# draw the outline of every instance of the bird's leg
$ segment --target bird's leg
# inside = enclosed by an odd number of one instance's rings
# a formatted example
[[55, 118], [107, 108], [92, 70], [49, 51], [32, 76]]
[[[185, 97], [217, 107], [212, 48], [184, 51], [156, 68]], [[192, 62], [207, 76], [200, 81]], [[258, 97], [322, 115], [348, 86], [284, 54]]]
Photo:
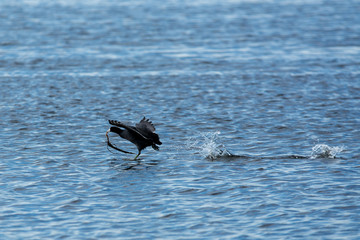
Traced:
[[139, 150], [138, 154], [136, 156], [133, 160], [136, 160], [139, 155], [141, 154], [141, 150]]

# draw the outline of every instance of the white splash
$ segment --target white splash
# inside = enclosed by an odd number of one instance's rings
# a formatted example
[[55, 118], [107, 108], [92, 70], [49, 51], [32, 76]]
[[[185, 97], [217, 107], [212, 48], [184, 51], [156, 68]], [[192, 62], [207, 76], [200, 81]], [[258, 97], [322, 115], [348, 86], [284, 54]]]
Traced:
[[337, 154], [341, 153], [344, 149], [344, 146], [338, 147], [339, 146], [331, 147], [325, 144], [317, 144], [313, 147], [312, 148], [312, 152], [310, 157], [311, 159], [322, 158], [335, 158]]
[[227, 150], [223, 144], [219, 144], [218, 142], [220, 131], [215, 131], [217, 132], [213, 132], [201, 133], [200, 136], [196, 137], [189, 138], [187, 142], [187, 148], [195, 150], [198, 153], [205, 158], [211, 159], [212, 160], [221, 157], [232, 156], [232, 154]]

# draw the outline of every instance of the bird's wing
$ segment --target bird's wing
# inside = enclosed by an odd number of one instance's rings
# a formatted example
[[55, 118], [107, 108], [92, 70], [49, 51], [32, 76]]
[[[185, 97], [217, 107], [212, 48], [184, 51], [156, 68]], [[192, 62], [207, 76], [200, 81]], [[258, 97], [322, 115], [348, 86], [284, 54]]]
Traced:
[[127, 125], [115, 120], [109, 120], [109, 122], [112, 126], [113, 125], [124, 128], [133, 133], [140, 136], [141, 137], [145, 139], [147, 139], [149, 138], [145, 136], [135, 128]]
[[136, 124], [136, 128], [140, 131], [144, 133], [144, 134], [149, 133], [153, 133], [155, 132], [155, 128], [151, 121], [148, 119], [147, 119], [144, 117], [140, 122]]

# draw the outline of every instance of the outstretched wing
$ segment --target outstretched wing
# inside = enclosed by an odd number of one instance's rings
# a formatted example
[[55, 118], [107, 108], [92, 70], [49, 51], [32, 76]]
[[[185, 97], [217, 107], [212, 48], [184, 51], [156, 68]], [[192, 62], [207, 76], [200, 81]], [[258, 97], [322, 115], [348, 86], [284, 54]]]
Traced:
[[148, 119], [147, 119], [144, 117], [140, 122], [136, 124], [136, 128], [144, 134], [146, 135], [150, 133], [154, 133], [155, 132], [155, 128], [151, 121]]
[[129, 152], [118, 148], [111, 143], [109, 139], [108, 132], [106, 133], [107, 141], [107, 145], [115, 149], [124, 153], [130, 154], [134, 154], [131, 152]]
[[129, 126], [118, 121], [114, 120], [109, 120], [109, 122], [112, 126], [113, 125], [127, 129], [128, 131], [133, 133], [145, 139], [148, 139], [148, 137], [146, 137], [140, 132], [135, 128], [131, 126]]

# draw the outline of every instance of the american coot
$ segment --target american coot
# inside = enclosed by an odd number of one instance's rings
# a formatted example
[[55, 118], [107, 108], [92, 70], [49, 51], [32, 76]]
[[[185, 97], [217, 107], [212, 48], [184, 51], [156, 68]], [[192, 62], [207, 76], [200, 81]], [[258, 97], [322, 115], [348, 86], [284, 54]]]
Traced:
[[155, 128], [151, 121], [144, 117], [141, 121], [134, 126], [129, 126], [118, 121], [114, 120], [109, 120], [109, 123], [118, 127], [110, 127], [106, 133], [107, 141], [107, 145], [119, 151], [126, 153], [132, 153], [120, 149], [114, 146], [110, 143], [108, 133], [111, 132], [117, 133], [121, 137], [131, 142], [136, 145], [138, 149], [138, 153], [134, 159], [135, 160], [140, 155], [142, 150], [151, 145], [154, 150], [159, 150], [159, 147], [156, 145], [160, 145], [163, 143], [159, 140], [159, 136], [155, 132]]

